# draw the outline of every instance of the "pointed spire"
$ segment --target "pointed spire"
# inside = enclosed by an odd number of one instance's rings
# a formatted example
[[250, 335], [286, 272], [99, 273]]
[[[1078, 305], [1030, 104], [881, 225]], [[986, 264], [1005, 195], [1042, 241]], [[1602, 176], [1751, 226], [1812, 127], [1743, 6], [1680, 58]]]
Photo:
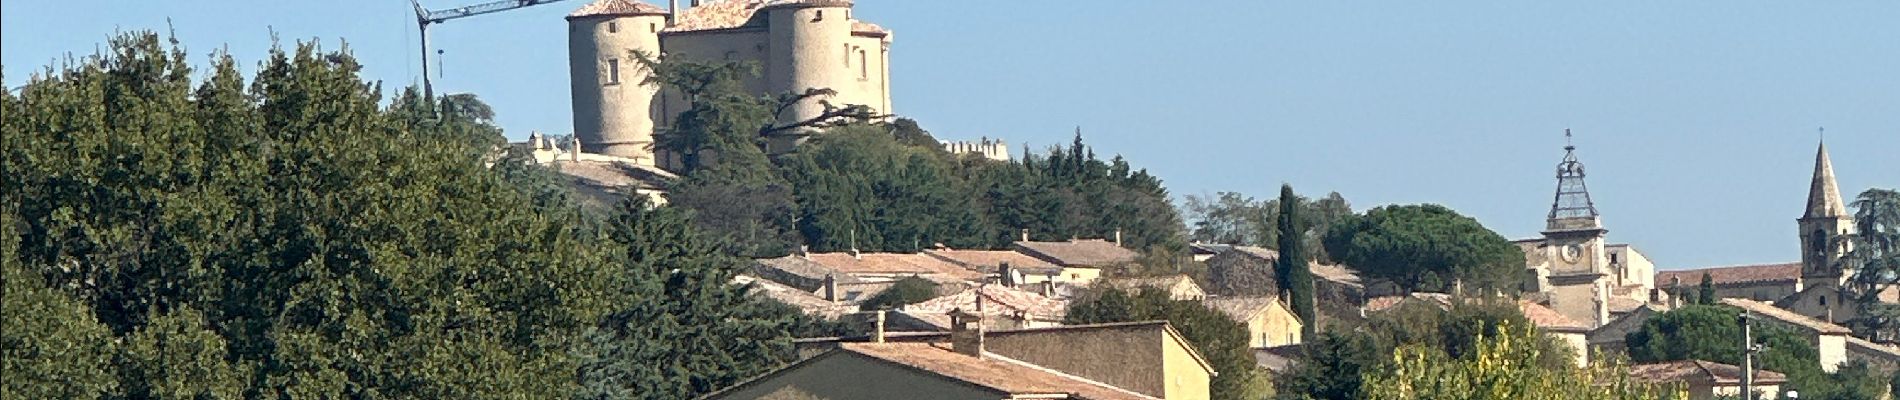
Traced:
[[1548, 228], [1552, 230], [1560, 230], [1584, 228], [1589, 229], [1599, 228], [1596, 219], [1599, 215], [1593, 203], [1584, 181], [1584, 167], [1575, 154], [1576, 146], [1570, 143], [1571, 133], [1567, 128], [1565, 132], [1566, 139], [1565, 156], [1557, 169], [1558, 186], [1552, 208], [1549, 215]]
[[1833, 172], [1830, 159], [1824, 141], [1818, 147], [1813, 175], [1804, 218], [1833, 218], [1844, 217], [1848, 215]]

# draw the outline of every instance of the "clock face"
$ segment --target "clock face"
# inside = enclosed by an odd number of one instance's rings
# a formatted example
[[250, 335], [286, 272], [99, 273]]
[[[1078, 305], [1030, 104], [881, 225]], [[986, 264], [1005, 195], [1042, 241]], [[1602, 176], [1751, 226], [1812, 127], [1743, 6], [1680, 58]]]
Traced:
[[1563, 247], [1561, 250], [1561, 257], [1567, 262], [1575, 262], [1580, 258], [1582, 251], [1581, 245], [1572, 244]]

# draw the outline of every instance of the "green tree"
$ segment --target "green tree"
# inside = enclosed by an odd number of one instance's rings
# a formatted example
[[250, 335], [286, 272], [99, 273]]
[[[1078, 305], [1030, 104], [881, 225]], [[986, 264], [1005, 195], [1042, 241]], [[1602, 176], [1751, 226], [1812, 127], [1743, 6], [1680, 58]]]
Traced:
[[580, 352], [580, 399], [654, 398], [693, 398], [764, 372], [792, 360], [791, 333], [797, 319], [729, 284], [746, 263], [733, 257], [722, 255], [693, 229], [687, 215], [677, 208], [651, 208], [642, 196], [631, 196], [623, 203], [608, 229], [622, 250], [616, 285], [628, 301], [603, 318], [599, 326], [586, 332]]
[[1709, 273], [1705, 272], [1702, 277], [1698, 287], [1697, 304], [1710, 305], [1718, 303], [1720, 299], [1715, 290], [1712, 277]]
[[870, 310], [891, 309], [928, 300], [937, 297], [938, 285], [928, 280], [915, 277], [907, 277], [896, 282], [889, 288], [865, 300], [860, 307], [864, 310]]
[[1290, 185], [1283, 184], [1280, 196], [1281, 212], [1278, 218], [1280, 245], [1275, 274], [1281, 296], [1288, 298], [1296, 316], [1306, 323], [1303, 326], [1303, 336], [1311, 336], [1317, 328], [1314, 309], [1314, 285], [1308, 258], [1305, 253], [1306, 228], [1302, 224], [1303, 215], [1298, 208], [1298, 198]]
[[1527, 325], [1504, 324], [1496, 333], [1478, 335], [1470, 355], [1454, 356], [1427, 346], [1407, 345], [1395, 350], [1390, 367], [1371, 371], [1364, 376], [1367, 399], [1548, 399], [1648, 399], [1687, 398], [1683, 388], [1657, 388], [1633, 382], [1622, 365], [1601, 363], [1585, 369], [1563, 364], [1553, 366], [1541, 363], [1540, 343], [1547, 338]]
[[118, 360], [128, 398], [189, 398], [238, 399], [247, 387], [248, 369], [228, 362], [229, 353], [223, 337], [209, 330], [201, 313], [187, 306], [149, 319], [151, 322], [130, 335], [122, 347]]
[[1853, 250], [1848, 256], [1860, 266], [1854, 276], [1850, 277], [1854, 292], [1859, 298], [1857, 304], [1859, 317], [1847, 324], [1868, 335], [1891, 335], [1900, 330], [1900, 308], [1879, 300], [1877, 296], [1900, 282], [1900, 245], [1900, 191], [1875, 188], [1861, 193], [1853, 203], [1857, 230], [1851, 238]]
[[[1639, 329], [1628, 334], [1625, 339], [1631, 359], [1637, 362], [1654, 362], [1695, 359], [1739, 365], [1742, 355], [1739, 340], [1742, 334], [1738, 319], [1741, 309], [1723, 305], [1690, 305], [1652, 317]], [[1863, 367], [1845, 366], [1833, 374], [1821, 370], [1818, 352], [1805, 336], [1782, 326], [1755, 322], [1753, 336], [1766, 348], [1757, 356], [1759, 368], [1784, 373], [1789, 379], [1784, 389], [1801, 391], [1803, 398], [1876, 398], [1885, 387]]]
[[[0, 397], [17, 398], [99, 398], [119, 391], [113, 359], [112, 333], [96, 320], [86, 305], [51, 287], [16, 257], [20, 236], [16, 228], [19, 221], [13, 214], [8, 201], [9, 209], [0, 210], [0, 256], [0, 285], [0, 336], [0, 376]], [[6, 95], [0, 93], [0, 104], [10, 115], [15, 110]]]
[[1133, 294], [1115, 289], [1107, 289], [1092, 297], [1072, 303], [1065, 318], [1065, 324], [1083, 324], [1162, 320], [1170, 322], [1211, 364], [1217, 373], [1209, 387], [1214, 399], [1257, 398], [1265, 393], [1248, 393], [1245, 389], [1255, 382], [1255, 363], [1251, 352], [1248, 348], [1249, 334], [1244, 326], [1198, 302], [1171, 300], [1163, 291], [1149, 290]]
[[[1481, 346], [1477, 338], [1504, 334], [1510, 326], [1524, 327], [1532, 326], [1513, 301], [1505, 300], [1460, 299], [1453, 302], [1448, 308], [1425, 302], [1409, 302], [1371, 315], [1362, 325], [1339, 327], [1317, 335], [1300, 362], [1277, 382], [1277, 391], [1283, 398], [1360, 399], [1371, 389], [1363, 379], [1367, 373], [1391, 368], [1395, 350], [1411, 347], [1426, 349], [1452, 359], [1471, 357]], [[1524, 345], [1535, 347], [1534, 365], [1554, 369], [1574, 365], [1574, 351], [1554, 337], [1540, 336], [1537, 340]]]
[[1468, 287], [1488, 292], [1494, 290], [1514, 292], [1521, 280], [1524, 268], [1524, 254], [1501, 236], [1472, 219], [1442, 206], [1428, 204], [1387, 206], [1374, 209], [1363, 216], [1346, 217], [1326, 233], [1325, 246], [1334, 259], [1354, 268], [1369, 277], [1389, 280], [1409, 289], [1418, 289], [1428, 271], [1442, 278], [1456, 279]]

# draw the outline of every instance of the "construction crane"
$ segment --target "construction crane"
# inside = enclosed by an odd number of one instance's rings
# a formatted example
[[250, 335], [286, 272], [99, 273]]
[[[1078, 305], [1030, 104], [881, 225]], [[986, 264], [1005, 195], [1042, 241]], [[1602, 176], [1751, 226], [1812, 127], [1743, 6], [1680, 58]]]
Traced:
[[417, 0], [410, 0], [415, 12], [420, 33], [424, 93], [426, 98], [433, 98], [432, 82], [429, 73], [428, 29], [430, 25], [457, 19], [564, 1], [565, 0], [503, 0], [448, 9], [436, 10], [425, 9]]

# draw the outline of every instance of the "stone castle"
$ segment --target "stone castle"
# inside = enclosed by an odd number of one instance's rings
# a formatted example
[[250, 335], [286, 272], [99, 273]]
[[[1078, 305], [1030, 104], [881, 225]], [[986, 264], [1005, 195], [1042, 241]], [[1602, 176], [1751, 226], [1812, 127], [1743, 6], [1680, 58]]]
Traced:
[[[598, 0], [567, 15], [574, 133], [583, 152], [613, 157], [638, 165], [665, 167], [677, 164], [672, 155], [654, 151], [654, 135], [665, 132], [689, 103], [679, 94], [645, 82], [652, 75], [633, 54], [637, 52], [683, 60], [752, 62], [759, 66], [760, 74], [743, 82], [748, 91], [759, 94], [802, 93], [809, 89], [829, 89], [836, 92], [827, 98], [813, 98], [791, 105], [778, 118], [782, 121], [801, 121], [821, 115], [827, 106], [864, 105], [881, 115], [892, 113], [888, 62], [892, 35], [887, 29], [854, 19], [850, 0], [720, 0], [704, 2], [693, 0], [684, 9], [674, 0], [668, 10], [636, 0]], [[775, 148], [782, 149], [792, 144], [773, 142]]]

